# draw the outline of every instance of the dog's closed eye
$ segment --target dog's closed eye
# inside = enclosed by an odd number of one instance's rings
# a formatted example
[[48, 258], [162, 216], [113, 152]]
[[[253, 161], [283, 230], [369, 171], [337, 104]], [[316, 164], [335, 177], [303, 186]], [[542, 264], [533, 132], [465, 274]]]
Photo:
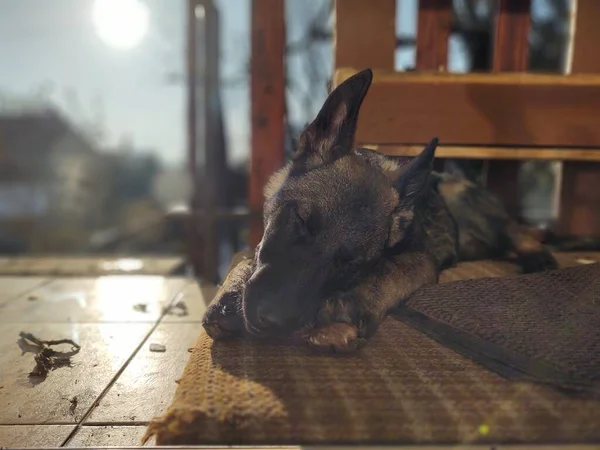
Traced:
[[300, 212], [298, 207], [295, 205], [290, 207], [290, 211], [291, 221], [294, 227], [302, 241], [302, 243], [307, 243], [314, 239], [317, 233], [316, 223], [312, 216], [303, 216]]

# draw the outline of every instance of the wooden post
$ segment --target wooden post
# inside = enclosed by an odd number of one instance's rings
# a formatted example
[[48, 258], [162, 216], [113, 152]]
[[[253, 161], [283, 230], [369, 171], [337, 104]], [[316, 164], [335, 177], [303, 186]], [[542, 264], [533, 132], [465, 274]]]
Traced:
[[193, 188], [189, 204], [190, 212], [186, 220], [186, 231], [189, 243], [189, 255], [196, 275], [200, 277], [205, 273], [204, 256], [204, 239], [198, 227], [194, 213], [200, 206], [198, 195], [197, 153], [196, 112], [196, 61], [197, 43], [195, 38], [196, 30], [195, 8], [198, 3], [194, 0], [187, 0], [187, 46], [186, 50], [187, 74], [187, 137], [188, 169]]
[[448, 43], [451, 32], [452, 10], [452, 0], [420, 0], [419, 4], [417, 36], [416, 43], [416, 66], [417, 70], [435, 71], [446, 71], [448, 58]]
[[393, 70], [394, 66], [396, 39], [395, 29], [396, 9], [396, 0], [335, 0], [334, 57], [334, 68], [348, 67], [360, 70], [367, 68]]
[[[579, 237], [600, 237], [600, 191], [597, 187], [600, 182], [600, 164], [576, 162], [564, 162], [562, 169], [562, 179], [560, 196], [559, 217], [557, 228], [557, 233], [561, 235], [569, 235]], [[573, 0], [576, 6], [572, 47], [572, 58], [570, 66], [570, 74], [600, 74], [600, 58], [598, 58], [598, 44], [600, 40], [600, 28], [598, 24], [600, 17], [600, 8], [597, 0]]]
[[[527, 71], [529, 54], [528, 47], [528, 36], [531, 25], [530, 0], [500, 0], [494, 36], [494, 48], [492, 68], [493, 72], [512, 71], [523, 72]], [[488, 161], [487, 187], [500, 198], [511, 216], [520, 218], [518, 180], [520, 165], [520, 161]], [[516, 116], [514, 120], [520, 120]]]
[[[249, 187], [249, 205], [251, 214], [259, 214], [263, 206], [263, 189], [270, 176], [284, 164], [285, 125], [284, 121], [285, 107], [285, 72], [284, 68], [285, 46], [285, 29], [284, 0], [252, 0], [251, 25], [251, 56], [250, 71], [251, 85], [250, 89], [251, 103], [251, 149]], [[263, 232], [262, 221], [252, 220], [250, 226], [249, 244], [252, 248], [260, 242]]]
[[[448, 58], [448, 42], [451, 34], [452, 10], [452, 0], [420, 0], [418, 12], [418, 23], [416, 41], [416, 69], [422, 71], [438, 71], [445, 72], [447, 68]], [[437, 157], [434, 161], [434, 170], [442, 172], [445, 167], [445, 161]]]
[[528, 38], [531, 26], [530, 0], [500, 0], [499, 9], [497, 17], [494, 38], [494, 48], [492, 70], [495, 72], [512, 71], [523, 72], [528, 70], [529, 50]]
[[216, 212], [222, 193], [217, 184], [223, 176], [224, 147], [221, 142], [220, 113], [218, 51], [219, 47], [218, 14], [212, 0], [188, 0], [187, 7], [188, 24], [187, 35], [188, 128], [188, 164], [193, 183], [193, 188], [187, 229], [190, 242], [190, 256], [197, 276], [215, 284], [218, 280], [219, 239]]

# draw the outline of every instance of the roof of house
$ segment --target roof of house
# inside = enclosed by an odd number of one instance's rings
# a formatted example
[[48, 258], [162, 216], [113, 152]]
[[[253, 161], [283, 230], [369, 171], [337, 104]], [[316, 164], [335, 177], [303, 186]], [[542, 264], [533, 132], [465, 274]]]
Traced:
[[0, 115], [0, 178], [17, 177], [17, 173], [23, 169], [23, 162], [39, 156], [50, 151], [56, 142], [68, 134], [74, 135], [84, 143], [84, 147], [91, 148], [90, 144], [72, 125], [68, 120], [52, 109], [47, 109], [38, 111], [20, 114]]

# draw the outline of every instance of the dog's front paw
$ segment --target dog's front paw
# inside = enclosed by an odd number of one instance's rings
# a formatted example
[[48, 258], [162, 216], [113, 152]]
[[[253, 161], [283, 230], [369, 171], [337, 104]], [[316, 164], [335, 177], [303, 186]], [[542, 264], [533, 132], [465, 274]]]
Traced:
[[210, 304], [203, 318], [202, 324], [208, 335], [215, 340], [231, 337], [242, 333], [244, 326], [243, 320], [240, 313], [238, 294], [231, 292], [226, 292], [221, 294], [217, 293], [217, 298]]
[[311, 348], [320, 352], [348, 353], [356, 350], [366, 341], [358, 336], [358, 330], [353, 324], [339, 322], [335, 322], [302, 331], [299, 338], [307, 344]]
[[324, 302], [319, 312], [317, 318], [317, 323], [322, 326], [330, 323], [339, 322], [349, 323], [355, 326], [358, 332], [358, 338], [369, 339], [374, 335], [383, 319], [383, 315], [378, 313], [374, 308], [370, 308], [367, 299], [363, 298], [355, 292], [348, 292]]
[[303, 331], [304, 339], [311, 348], [321, 351], [344, 353], [355, 351], [363, 346], [375, 333], [383, 318], [367, 307], [365, 301], [354, 292], [341, 294], [324, 302], [317, 315], [316, 327]]

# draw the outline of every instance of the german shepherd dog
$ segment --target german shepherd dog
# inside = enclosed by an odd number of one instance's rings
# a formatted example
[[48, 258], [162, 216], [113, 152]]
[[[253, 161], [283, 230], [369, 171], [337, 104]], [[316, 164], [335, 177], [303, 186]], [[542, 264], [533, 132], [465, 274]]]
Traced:
[[373, 336], [386, 314], [422, 286], [437, 282], [440, 272], [460, 261], [505, 257], [514, 252], [524, 273], [556, 268], [557, 264], [550, 252], [523, 231], [508, 215], [499, 200], [483, 188], [461, 178], [431, 171], [438, 139], [433, 139], [418, 156], [407, 162], [366, 149], [353, 147], [360, 107], [372, 82], [372, 71], [367, 69], [351, 77], [332, 91], [315, 119], [303, 132], [291, 161], [272, 177], [265, 190], [264, 236], [251, 257], [243, 258], [231, 267], [229, 275], [208, 308], [203, 324], [209, 335], [216, 339], [239, 334], [262, 336], [281, 334], [294, 335], [318, 350], [345, 352], [354, 350]]

